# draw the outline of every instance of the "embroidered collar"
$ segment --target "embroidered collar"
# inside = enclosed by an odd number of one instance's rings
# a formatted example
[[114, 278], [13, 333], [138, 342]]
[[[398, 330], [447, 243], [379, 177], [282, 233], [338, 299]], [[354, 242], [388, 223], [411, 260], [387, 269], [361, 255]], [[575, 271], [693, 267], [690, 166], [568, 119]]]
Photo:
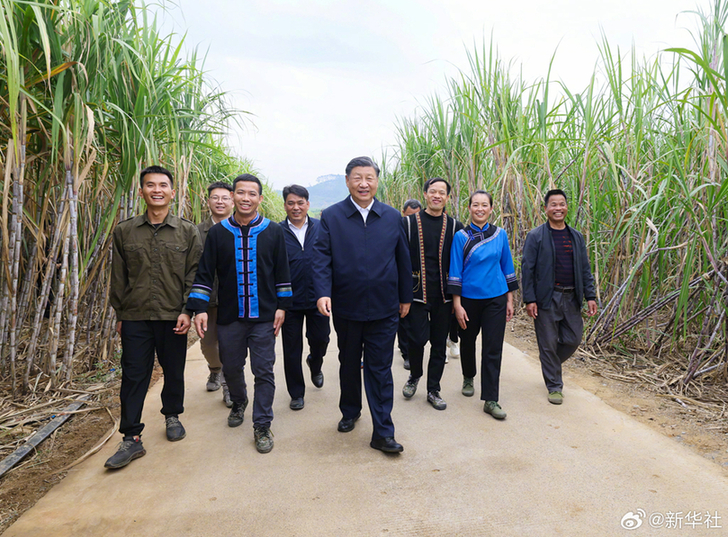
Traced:
[[248, 228], [256, 227], [262, 223], [264, 219], [260, 213], [256, 213], [256, 215], [250, 223], [246, 225], [242, 225], [237, 222], [233, 213], [228, 219], [228, 222], [233, 226], [239, 228], [247, 227]]

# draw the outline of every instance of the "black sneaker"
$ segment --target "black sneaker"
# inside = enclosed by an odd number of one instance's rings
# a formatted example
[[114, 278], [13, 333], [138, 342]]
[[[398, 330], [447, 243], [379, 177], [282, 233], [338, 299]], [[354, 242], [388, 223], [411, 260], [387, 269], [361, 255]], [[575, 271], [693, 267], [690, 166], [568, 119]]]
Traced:
[[254, 432], [255, 442], [257, 451], [261, 453], [267, 453], [271, 451], [274, 447], [273, 436], [268, 426], [254, 426]]
[[244, 419], [244, 412], [247, 405], [247, 401], [242, 404], [234, 403], [233, 402], [231, 410], [228, 416], [227, 421], [229, 427], [238, 427], [243, 423]]
[[167, 439], [170, 441], [177, 441], [181, 440], [186, 437], [186, 432], [177, 415], [170, 415], [172, 416], [167, 416], [165, 422]]
[[446, 402], [441, 398], [438, 391], [430, 391], [427, 396], [427, 400], [435, 409], [440, 410], [446, 410], [447, 406]]
[[133, 460], [144, 456], [146, 452], [142, 444], [141, 439], [136, 440], [132, 437], [125, 437], [118, 447], [116, 453], [109, 458], [104, 465], [106, 468], [115, 469], [121, 468], [127, 465]]

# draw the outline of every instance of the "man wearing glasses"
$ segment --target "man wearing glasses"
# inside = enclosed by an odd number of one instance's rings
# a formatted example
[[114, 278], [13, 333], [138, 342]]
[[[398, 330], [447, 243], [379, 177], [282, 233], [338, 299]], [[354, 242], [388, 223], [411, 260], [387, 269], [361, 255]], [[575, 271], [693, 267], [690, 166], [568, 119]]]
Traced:
[[[201, 351], [207, 362], [210, 371], [206, 386], [207, 391], [217, 391], [222, 385], [223, 391], [223, 401], [228, 408], [232, 407], [232, 403], [227, 385], [224, 380], [219, 353], [216, 323], [217, 323], [217, 300], [218, 282], [216, 277], [208, 309], [208, 330], [205, 338], [200, 340]], [[233, 206], [232, 193], [233, 189], [230, 184], [218, 181], [208, 185], [208, 197], [207, 204], [210, 210], [210, 216], [198, 225], [200, 235], [203, 247], [209, 231], [217, 223], [228, 218], [232, 214]]]

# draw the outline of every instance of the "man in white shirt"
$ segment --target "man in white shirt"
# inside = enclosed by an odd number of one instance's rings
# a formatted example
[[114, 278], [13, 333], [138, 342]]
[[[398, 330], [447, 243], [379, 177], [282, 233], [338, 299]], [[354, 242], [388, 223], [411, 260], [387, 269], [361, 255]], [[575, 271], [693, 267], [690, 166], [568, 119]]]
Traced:
[[291, 398], [290, 406], [291, 410], [301, 410], [304, 406], [305, 385], [302, 365], [303, 347], [303, 324], [306, 319], [306, 334], [309, 350], [306, 362], [310, 370], [312, 384], [319, 389], [323, 386], [324, 378], [321, 370], [324, 356], [328, 347], [330, 332], [329, 319], [318, 311], [313, 286], [313, 272], [311, 264], [312, 247], [317, 237], [319, 221], [308, 216], [310, 206], [308, 189], [298, 185], [285, 186], [282, 193], [287, 218], [280, 223], [284, 231], [289, 262], [293, 292], [293, 306], [287, 312], [285, 321], [282, 328], [284, 367], [287, 389]]

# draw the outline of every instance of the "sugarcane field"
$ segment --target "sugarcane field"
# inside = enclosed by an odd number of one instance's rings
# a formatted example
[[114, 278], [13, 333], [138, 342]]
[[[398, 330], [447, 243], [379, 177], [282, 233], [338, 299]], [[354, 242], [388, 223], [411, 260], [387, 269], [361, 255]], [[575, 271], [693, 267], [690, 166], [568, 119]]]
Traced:
[[[728, 487], [728, 0], [661, 3], [547, 6], [527, 0], [490, 8], [457, 2], [231, 2], [146, 4], [124, 0], [0, 0], [0, 222], [0, 535], [223, 535], [524, 535], [719, 534], [728, 521], [724, 492]], [[576, 298], [577, 321], [576, 344], [567, 352], [564, 331], [552, 334], [558, 365], [546, 364], [549, 305], [556, 295]], [[487, 308], [502, 296], [502, 323], [486, 315], [473, 333], [475, 301]], [[497, 266], [498, 286], [490, 276], [471, 284], [477, 262]], [[140, 344], [141, 322], [166, 329]], [[502, 239], [503, 258], [482, 253]], [[378, 228], [387, 215], [403, 224]], [[325, 324], [320, 353], [313, 340]], [[252, 417], [242, 424], [249, 397]]]

